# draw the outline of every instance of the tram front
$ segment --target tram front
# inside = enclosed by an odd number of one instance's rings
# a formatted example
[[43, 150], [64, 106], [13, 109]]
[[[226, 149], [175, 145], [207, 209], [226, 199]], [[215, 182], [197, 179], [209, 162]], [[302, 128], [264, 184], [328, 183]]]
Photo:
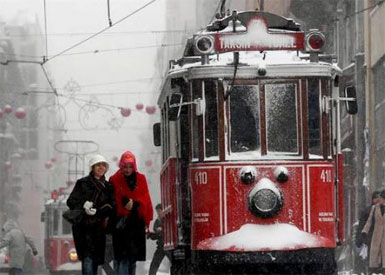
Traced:
[[[229, 34], [224, 19], [216, 25], [224, 27], [214, 32], [196, 35], [192, 47], [204, 56], [198, 61], [193, 58], [184, 58], [172, 64], [159, 99], [162, 115], [160, 129], [163, 160], [161, 175], [162, 205], [165, 211], [164, 226], [165, 249], [172, 252], [172, 273], [187, 273], [189, 264], [195, 273], [204, 272], [223, 274], [227, 272], [273, 272], [320, 274], [334, 273], [336, 269], [334, 250], [343, 238], [342, 160], [339, 145], [339, 104], [332, 104], [340, 100], [337, 82], [339, 69], [334, 64], [319, 61], [312, 53], [304, 55], [297, 51], [305, 49], [305, 44], [324, 36], [316, 31], [306, 37], [292, 21], [283, 21], [282, 17], [260, 12], [247, 12], [227, 19], [227, 23], [246, 27], [238, 33], [232, 26]], [[279, 32], [277, 22], [286, 25]], [[217, 52], [216, 57], [210, 59], [208, 53]]]

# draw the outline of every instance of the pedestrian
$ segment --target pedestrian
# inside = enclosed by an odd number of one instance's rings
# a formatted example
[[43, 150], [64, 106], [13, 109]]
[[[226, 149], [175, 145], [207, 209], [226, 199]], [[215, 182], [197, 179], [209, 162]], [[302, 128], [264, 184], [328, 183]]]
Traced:
[[113, 187], [105, 178], [105, 174], [109, 167], [108, 163], [102, 155], [94, 155], [89, 162], [90, 171], [89, 175], [77, 181], [66, 203], [70, 209], [84, 209], [82, 221], [80, 223], [72, 225], [73, 237], [77, 254], [82, 263], [82, 274], [87, 275], [96, 275], [98, 266], [104, 264], [106, 236], [106, 229], [108, 218], [114, 213], [114, 200]]
[[[370, 249], [370, 245], [365, 244], [363, 238], [362, 231], [367, 221], [371, 211], [373, 205], [378, 204], [381, 200], [380, 196], [381, 190], [376, 190], [372, 193], [371, 200], [371, 204], [361, 211], [359, 217], [358, 225], [356, 231], [356, 235], [355, 242], [359, 256], [356, 261], [357, 267], [356, 271], [360, 274], [361, 273], [366, 273], [367, 271], [369, 261], [368, 260], [367, 253]], [[367, 235], [367, 239], [371, 239], [373, 231], [374, 224], [373, 223]]]
[[24, 234], [24, 232], [20, 229], [15, 221], [8, 219], [2, 228], [3, 234], [4, 234], [2, 239], [0, 242], [0, 249], [4, 247], [8, 247], [9, 259], [9, 275], [23, 275], [23, 267], [25, 263], [25, 258], [27, 251], [27, 244], [31, 247], [33, 255], [36, 256], [38, 253], [36, 248], [32, 240]]
[[135, 155], [128, 151], [122, 154], [119, 164], [119, 170], [110, 178], [110, 182], [114, 185], [116, 206], [117, 222], [116, 228], [113, 234], [113, 246], [115, 261], [115, 272], [119, 275], [135, 275], [136, 269], [136, 261], [145, 261], [146, 253], [146, 234], [149, 224], [153, 217], [153, 213], [151, 200], [145, 175], [138, 173]]
[[[379, 202], [372, 206], [369, 216], [365, 225], [362, 231], [363, 242], [368, 244], [370, 246], [369, 253], [369, 273], [385, 273], [385, 215], [385, 190], [381, 190], [380, 195]], [[371, 236], [369, 235], [372, 229]]]
[[154, 223], [153, 228], [153, 232], [148, 233], [148, 237], [152, 240], [156, 240], [157, 247], [155, 251], [151, 262], [149, 271], [149, 275], [156, 275], [157, 271], [158, 271], [159, 267], [165, 256], [171, 261], [169, 256], [170, 255], [165, 253], [164, 249], [163, 234], [163, 221], [162, 223], [163, 216], [163, 212], [161, 204], [157, 204], [155, 208], [155, 209], [157, 213], [157, 218]]

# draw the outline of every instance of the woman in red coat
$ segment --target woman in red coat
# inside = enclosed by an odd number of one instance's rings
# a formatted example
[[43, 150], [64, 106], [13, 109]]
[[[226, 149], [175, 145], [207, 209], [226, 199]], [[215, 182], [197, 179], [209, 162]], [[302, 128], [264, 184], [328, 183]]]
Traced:
[[117, 217], [117, 225], [113, 235], [113, 242], [114, 256], [116, 261], [115, 274], [135, 275], [136, 261], [145, 261], [146, 251], [146, 232], [153, 217], [153, 210], [150, 196], [145, 176], [137, 171], [136, 158], [131, 152], [127, 151], [121, 157], [119, 164], [119, 169], [109, 180], [113, 184], [115, 194]]

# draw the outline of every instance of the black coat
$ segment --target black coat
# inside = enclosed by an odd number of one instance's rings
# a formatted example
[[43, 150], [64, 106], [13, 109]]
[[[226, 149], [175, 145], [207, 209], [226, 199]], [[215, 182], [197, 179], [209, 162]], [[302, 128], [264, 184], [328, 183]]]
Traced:
[[115, 259], [119, 261], [126, 258], [138, 261], [146, 261], [146, 229], [144, 220], [140, 218], [137, 212], [137, 208], [134, 208], [131, 214], [127, 217], [123, 217], [125, 220], [125, 225], [123, 229], [115, 229], [112, 235], [113, 237], [113, 245], [114, 255]]
[[70, 209], [83, 209], [83, 206], [86, 201], [91, 201], [95, 203], [93, 207], [97, 210], [95, 216], [89, 216], [84, 212], [82, 222], [78, 225], [73, 225], [72, 229], [75, 246], [79, 259], [82, 260], [86, 257], [90, 257], [98, 264], [104, 264], [105, 244], [105, 238], [106, 230], [105, 225], [106, 219], [110, 217], [115, 211], [113, 188], [112, 185], [103, 178], [101, 182], [97, 180], [90, 174], [89, 176], [79, 179], [76, 183], [67, 201], [67, 204]]

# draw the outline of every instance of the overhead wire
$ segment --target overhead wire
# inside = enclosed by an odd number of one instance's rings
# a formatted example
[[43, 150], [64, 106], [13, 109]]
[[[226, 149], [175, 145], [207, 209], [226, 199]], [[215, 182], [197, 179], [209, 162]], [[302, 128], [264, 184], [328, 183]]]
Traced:
[[[384, 3], [385, 3], [385, 0], [381, 0], [371, 6], [368, 7], [355, 12], [347, 15], [343, 17], [343, 19], [347, 19], [354, 16], [364, 12], [368, 10], [374, 9], [376, 7]], [[339, 19], [337, 18], [332, 21], [339, 21]]]
[[94, 54], [106, 52], [123, 51], [131, 50], [136, 49], [141, 49], [159, 47], [163, 47], [176, 46], [185, 45], [181, 43], [177, 43], [175, 44], [165, 44], [155, 45], [141, 46], [124, 48], [108, 49], [96, 50], [98, 49], [91, 51], [78, 52], [72, 53], [62, 54], [62, 56], [83, 55], [84, 54]]
[[[180, 43], [177, 43], [173, 44], [160, 44], [156, 45], [140, 46], [123, 48], [105, 49], [98, 50], [98, 49], [87, 51], [71, 53], [63, 54], [61, 56], [81, 55], [86, 54], [94, 54], [106, 52], [111, 52], [115, 51], [119, 52], [120, 51], [124, 51], [138, 49], [154, 48], [158, 47], [160, 48], [164, 47], [168, 47], [184, 45], [185, 44]], [[36, 56], [30, 55], [10, 54], [4, 54], [10, 56], [15, 56], [33, 58], [40, 58], [42, 59], [47, 57], [45, 56]], [[48, 56], [47, 61], [51, 58]]]
[[112, 27], [122, 22], [128, 18], [132, 16], [150, 5], [157, 1], [158, 0], [152, 0], [147, 3], [129, 14], [125, 16], [111, 25], [93, 34], [85, 39], [82, 40], [69, 47], [54, 55], [45, 61], [45, 63], [75, 48], [84, 43], [97, 36], [106, 31]]
[[[80, 88], [85, 87], [105, 86], [124, 83], [135, 82], [152, 81], [158, 79], [163, 79], [160, 77], [149, 77], [147, 78], [141, 78], [126, 80], [110, 82], [95, 83], [89, 84], [79, 85]], [[2, 82], [2, 85], [10, 86], [15, 87], [24, 88], [24, 86], [18, 85], [13, 84], [5, 82]], [[59, 90], [64, 89], [66, 88], [64, 87], [60, 87], [62, 88], [55, 88]], [[44, 90], [44, 88], [35, 88], [38, 90]]]
[[[192, 33], [196, 31], [195, 29], [190, 29], [186, 30], [147, 30], [125, 31], [120, 31], [112, 32], [114, 31], [102, 33], [99, 35], [111, 35], [142, 34], [154, 34], [175, 33]], [[62, 33], [53, 33], [47, 34], [48, 37], [59, 36], [78, 36], [91, 35], [95, 33], [85, 32], [64, 32]], [[35, 36], [41, 37], [39, 36], [44, 36], [44, 34], [11, 34], [7, 36], [10, 37], [17, 38], [19, 37], [21, 38]]]
[[385, 2], [385, 0], [381, 0], [379, 1], [375, 4], [373, 5], [358, 11], [353, 13], [346, 16], [345, 15], [345, 19], [356, 15], [371, 9], [375, 8], [375, 7], [380, 5]]

